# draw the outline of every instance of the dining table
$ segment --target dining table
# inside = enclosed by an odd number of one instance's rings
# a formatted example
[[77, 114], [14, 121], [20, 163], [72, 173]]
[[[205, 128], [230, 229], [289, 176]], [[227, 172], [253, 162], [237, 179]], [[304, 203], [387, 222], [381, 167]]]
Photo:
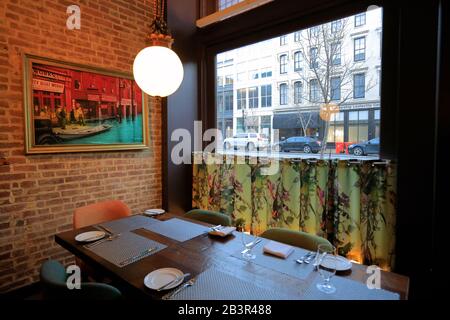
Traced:
[[[234, 231], [227, 237], [212, 236], [207, 232], [212, 226], [203, 222], [191, 220], [177, 214], [167, 213], [152, 217], [137, 215], [114, 221], [112, 225], [115, 229], [112, 233], [117, 233], [117, 237], [111, 239], [111, 244], [118, 239], [126, 240], [126, 236], [157, 244], [153, 249], [157, 249], [154, 253], [147, 256], [131, 258], [124, 264], [118, 263], [75, 239], [81, 233], [100, 230], [96, 225], [55, 234], [55, 241], [85, 263], [99, 275], [116, 285], [127, 297], [162, 300], [170, 296], [171, 290], [158, 291], [150, 289], [144, 285], [144, 278], [150, 273], [161, 268], [175, 268], [188, 275], [183, 283], [207, 273], [209, 269], [214, 269], [215, 274], [210, 274], [211, 281], [220, 281], [212, 286], [207, 286], [203, 289], [213, 291], [205, 293], [206, 297], [215, 300], [225, 299], [219, 292], [227, 286], [239, 287], [239, 284], [248, 284], [241, 293], [231, 295], [237, 300], [255, 300], [248, 292], [261, 292], [260, 296], [275, 300], [329, 299], [326, 294], [317, 295], [318, 290], [315, 286], [321, 279], [320, 272], [313, 268], [309, 272], [305, 272], [307, 265], [296, 263], [293, 256], [285, 259], [268, 260], [267, 254], [263, 253], [263, 243], [253, 249], [253, 253], [260, 256], [260, 260], [245, 260], [239, 255], [244, 248], [241, 232]], [[340, 300], [371, 299], [373, 291], [365, 287], [372, 273], [368, 271], [368, 266], [352, 262], [351, 270], [337, 273], [331, 280], [332, 284], [343, 280], [342, 290], [338, 287], [336, 292], [329, 298]], [[384, 293], [395, 295], [394, 300], [408, 300], [409, 281], [408, 277], [381, 269], [379, 281], [380, 287]], [[193, 223], [201, 228], [190, 234], [188, 228]], [[193, 295], [191, 300], [206, 298], [202, 295]], [[171, 227], [177, 228], [173, 236], [169, 233]], [[182, 227], [183, 222], [189, 223], [186, 228]], [[254, 237], [246, 233], [245, 237]], [[383, 301], [383, 294], [379, 297]], [[298, 248], [299, 255], [302, 249]]]

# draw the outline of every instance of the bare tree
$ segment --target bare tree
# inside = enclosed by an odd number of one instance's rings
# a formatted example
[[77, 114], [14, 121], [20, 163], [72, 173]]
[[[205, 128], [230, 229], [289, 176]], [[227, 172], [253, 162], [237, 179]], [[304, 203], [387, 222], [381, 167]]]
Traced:
[[[324, 24], [301, 31], [299, 45], [302, 59], [307, 66], [304, 70], [300, 69], [298, 73], [304, 84], [303, 88], [309, 87], [309, 92], [303, 89], [302, 98], [310, 104], [311, 111], [319, 112], [322, 106], [328, 106], [332, 104], [340, 106], [353, 96], [353, 76], [358, 67], [358, 62], [354, 62], [354, 56], [345, 54], [341, 50], [347, 45], [354, 45], [349, 42], [349, 18], [345, 18], [331, 23]], [[300, 122], [305, 133], [311, 121], [312, 112], [306, 113], [300, 108], [299, 113]], [[324, 137], [321, 150], [321, 157], [322, 159], [327, 145], [329, 126], [329, 121], [326, 121], [324, 133]], [[370, 80], [366, 81], [366, 92], [373, 86]]]

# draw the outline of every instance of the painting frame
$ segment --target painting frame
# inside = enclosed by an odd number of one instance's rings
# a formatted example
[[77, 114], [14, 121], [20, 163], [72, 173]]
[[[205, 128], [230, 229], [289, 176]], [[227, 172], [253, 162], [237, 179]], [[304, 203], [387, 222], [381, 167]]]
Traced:
[[[77, 153], [86, 152], [118, 151], [135, 150], [142, 150], [149, 149], [150, 145], [149, 126], [149, 111], [148, 104], [149, 96], [139, 89], [134, 80], [132, 74], [119, 71], [113, 71], [102, 68], [49, 58], [39, 56], [27, 53], [24, 53], [22, 58], [23, 64], [23, 90], [24, 98], [23, 102], [25, 139], [25, 154]], [[35, 112], [36, 107], [33, 100], [35, 96], [33, 78], [34, 74], [33, 65], [41, 65], [69, 70], [82, 73], [115, 78], [119, 81], [131, 83], [131, 93], [138, 89], [141, 94], [142, 98], [140, 106], [140, 118], [142, 122], [142, 141], [135, 143], [124, 143], [120, 142], [112, 143], [95, 143], [85, 144], [81, 143], [65, 144], [40, 144], [36, 143]], [[129, 99], [131, 104], [127, 108], [125, 119], [128, 117], [128, 110], [135, 110], [136, 115], [140, 99], [137, 100]], [[122, 110], [120, 101], [117, 110]], [[120, 123], [122, 123], [122, 113], [120, 112]], [[119, 84], [119, 92], [123, 84]], [[71, 109], [75, 108], [72, 104]], [[74, 104], [76, 100], [72, 99]]]

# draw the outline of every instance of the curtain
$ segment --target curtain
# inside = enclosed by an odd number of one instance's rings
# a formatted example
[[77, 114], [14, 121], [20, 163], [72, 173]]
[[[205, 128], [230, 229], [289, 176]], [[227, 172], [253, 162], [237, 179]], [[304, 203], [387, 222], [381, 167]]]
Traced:
[[[395, 252], [396, 194], [396, 165], [392, 163], [377, 163], [372, 161], [352, 162], [341, 160], [314, 160], [268, 159], [263, 161], [255, 158], [228, 156], [213, 154], [195, 154], [193, 169], [193, 208], [217, 211], [230, 215], [235, 225], [245, 225], [246, 230], [258, 235], [270, 227], [279, 227], [303, 231], [324, 237], [336, 246], [339, 254], [357, 262], [369, 265], [377, 265], [386, 270], [394, 268]], [[267, 173], [269, 166], [276, 169]]]

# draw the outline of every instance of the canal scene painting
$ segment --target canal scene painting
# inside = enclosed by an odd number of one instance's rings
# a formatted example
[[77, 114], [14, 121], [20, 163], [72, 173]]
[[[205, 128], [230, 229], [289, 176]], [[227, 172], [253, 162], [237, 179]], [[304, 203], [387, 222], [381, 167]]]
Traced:
[[27, 153], [46, 153], [141, 149], [148, 148], [148, 115], [147, 98], [130, 75], [90, 67], [59, 62], [54, 60], [30, 56], [26, 55], [24, 67]]

